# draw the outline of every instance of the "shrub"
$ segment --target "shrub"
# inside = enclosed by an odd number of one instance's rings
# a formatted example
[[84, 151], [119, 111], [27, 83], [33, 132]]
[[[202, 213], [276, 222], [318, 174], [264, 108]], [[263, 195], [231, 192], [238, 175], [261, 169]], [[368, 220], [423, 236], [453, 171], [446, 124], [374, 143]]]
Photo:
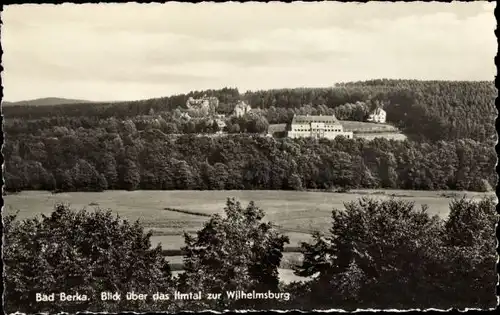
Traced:
[[238, 290], [264, 292], [269, 290], [279, 292], [279, 279], [278, 268], [280, 264], [285, 243], [289, 242], [288, 237], [279, 234], [271, 223], [262, 222], [265, 213], [252, 202], [244, 209], [235, 199], [228, 199], [224, 217], [215, 214], [194, 237], [185, 233], [186, 246], [182, 249], [186, 253], [184, 258], [185, 271], [181, 276], [181, 284], [180, 289], [189, 292], [206, 292], [223, 293], [223, 298], [213, 303], [209, 301], [202, 301], [199, 305], [190, 304], [189, 310], [200, 309], [222, 309], [233, 308], [246, 309], [265, 308], [268, 303], [276, 307], [276, 300], [253, 300], [228, 301], [224, 294], [225, 291]]
[[336, 307], [410, 308], [418, 306], [425, 301], [426, 289], [433, 285], [433, 268], [434, 256], [439, 254], [439, 238], [441, 231], [441, 223], [437, 217], [430, 217], [424, 208], [416, 210], [413, 203], [392, 198], [384, 201], [363, 198], [357, 201], [345, 204], [345, 210], [334, 210], [332, 214], [332, 227], [328, 236], [315, 234], [313, 244], [302, 243], [304, 262], [297, 270], [297, 275], [306, 276], [319, 275], [310, 283], [311, 291], [315, 293], [307, 298], [306, 304], [324, 307]]
[[497, 306], [495, 292], [497, 281], [497, 275], [495, 268], [498, 257], [495, 250], [497, 242], [495, 236], [495, 226], [499, 220], [495, 209], [496, 201], [490, 197], [479, 200], [475, 200], [463, 198], [453, 200], [450, 204], [450, 212], [444, 226], [444, 247], [442, 251], [443, 264], [446, 268], [444, 272], [440, 273], [441, 277], [435, 280], [444, 284], [449, 295], [459, 297], [453, 306], [462, 308], [477, 307], [484, 308]]
[[424, 206], [421, 210], [415, 209], [413, 203], [394, 199], [381, 201], [364, 198], [344, 205], [345, 211], [334, 210], [332, 214], [332, 227], [327, 237], [316, 233], [311, 243], [302, 243], [303, 262], [295, 272], [302, 276], [317, 276], [311, 283], [295, 283], [286, 288], [298, 296], [289, 307], [304, 305], [313, 305], [317, 308], [376, 308], [380, 309], [395, 308], [486, 308], [495, 306], [495, 264], [496, 260], [494, 232], [498, 217], [495, 213], [495, 202], [491, 197], [477, 201], [463, 198], [453, 200], [450, 204], [450, 214], [446, 221], [429, 216]]
[[[6, 216], [4, 230], [5, 234], [4, 253], [5, 275], [5, 308], [7, 312], [67, 312], [84, 311], [148, 310], [155, 306], [151, 301], [143, 302], [125, 301], [125, 294], [130, 291], [147, 293], [171, 289], [172, 282], [169, 264], [163, 257], [160, 248], [151, 248], [150, 233], [145, 234], [138, 221], [132, 224], [112, 215], [111, 211], [97, 210], [93, 212], [83, 210], [76, 212], [62, 204], [56, 206], [53, 214], [17, 222], [14, 216]], [[86, 294], [91, 300], [79, 302], [67, 302], [59, 301], [59, 292], [70, 294]], [[105, 302], [100, 300], [100, 293], [105, 291], [121, 293], [122, 300], [118, 302]], [[36, 303], [36, 293], [56, 294], [54, 302]], [[169, 310], [165, 305], [163, 309]]]

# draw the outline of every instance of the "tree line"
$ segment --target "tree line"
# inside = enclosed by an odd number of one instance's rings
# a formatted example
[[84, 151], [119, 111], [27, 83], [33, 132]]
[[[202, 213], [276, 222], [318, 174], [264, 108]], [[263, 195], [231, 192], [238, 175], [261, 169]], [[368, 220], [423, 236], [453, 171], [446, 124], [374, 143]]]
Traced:
[[193, 118], [184, 116], [181, 110], [177, 109], [172, 112], [166, 112], [154, 115], [154, 111], [147, 115], [142, 115], [124, 120], [120, 120], [114, 117], [103, 119], [95, 117], [55, 117], [26, 120], [19, 118], [12, 118], [7, 120], [4, 125], [6, 133], [10, 136], [15, 136], [25, 134], [38, 135], [47, 129], [55, 131], [59, 134], [64, 134], [70, 129], [88, 129], [103, 128], [110, 132], [116, 132], [120, 130], [124, 130], [128, 132], [137, 131], [146, 131], [154, 129], [158, 130], [165, 134], [214, 134], [220, 132], [232, 134], [246, 133], [255, 134], [262, 134], [268, 131], [269, 123], [265, 116], [262, 112], [250, 113], [240, 117], [232, 116], [225, 119], [220, 119], [226, 124], [222, 128], [218, 125], [217, 120], [213, 115], [201, 117], [193, 115]]
[[137, 131], [128, 121], [119, 124], [117, 132], [110, 132], [104, 128], [90, 129], [43, 129], [39, 135], [27, 135], [7, 136], [3, 151], [5, 158], [5, 183], [7, 191], [36, 190], [80, 191], [100, 191], [108, 189], [128, 189], [181, 190], [266, 189], [277, 190], [379, 188], [434, 190], [461, 190], [486, 191], [496, 184], [496, 175], [493, 171], [496, 163], [496, 156], [493, 142], [478, 142], [468, 139], [435, 142], [397, 141], [380, 138], [373, 140], [337, 138], [333, 140], [323, 139], [275, 139], [270, 137], [242, 135], [215, 137], [189, 135], [169, 136], [158, 130]]
[[[101, 121], [113, 117], [123, 120], [153, 113], [169, 115], [177, 109], [186, 109], [186, 101], [190, 96], [199, 97], [206, 94], [220, 98], [218, 113], [230, 114], [238, 100], [245, 100], [265, 118], [269, 123], [276, 124], [289, 122], [294, 113], [318, 113], [339, 115], [339, 119], [360, 120], [366, 118], [366, 111], [381, 105], [387, 112], [387, 121], [399, 128], [412, 139], [428, 141], [451, 140], [459, 138], [468, 138], [478, 141], [494, 139], [495, 135], [494, 121], [497, 115], [494, 104], [498, 92], [492, 82], [393, 80], [373, 80], [338, 84], [330, 88], [304, 88], [258, 91], [251, 91], [241, 94], [236, 88], [226, 88], [219, 90], [195, 91], [190, 93], [140, 101], [112, 103], [72, 104], [61, 106], [10, 106], [2, 108], [7, 119], [17, 118], [21, 121], [72, 117], [74, 121], [85, 120], [79, 124], [87, 124], [90, 120]], [[177, 130], [185, 130], [177, 125]]]
[[[413, 203], [395, 199], [381, 200], [361, 198], [332, 211], [330, 232], [324, 235], [315, 233], [312, 241], [301, 244], [302, 262], [295, 266], [296, 275], [311, 276], [312, 280], [286, 284], [280, 281], [278, 271], [285, 245], [290, 241], [264, 220], [265, 212], [252, 202], [245, 207], [232, 198], [227, 201], [224, 215], [213, 215], [195, 236], [185, 235], [184, 257], [185, 271], [173, 277], [168, 261], [162, 256], [160, 245], [151, 248], [150, 232], [146, 233], [138, 221], [133, 223], [114, 215], [111, 210], [75, 211], [64, 205], [57, 205], [52, 214], [18, 221], [13, 214], [4, 219], [5, 308], [7, 313], [72, 312], [166, 311], [170, 312], [237, 309], [358, 309], [490, 308], [496, 305], [495, 289], [496, 283], [495, 225], [498, 219], [493, 198], [475, 200], [463, 198], [451, 200], [449, 216], [444, 220], [428, 214], [426, 207], [417, 210]], [[35, 301], [36, 294], [42, 292], [47, 294], [63, 292], [86, 294], [92, 298], [85, 301], [40, 303]], [[289, 293], [289, 299], [229, 299], [224, 291]], [[172, 298], [175, 292], [203, 292], [203, 299], [187, 301]], [[101, 301], [100, 292], [118, 292], [123, 298], [117, 301]], [[125, 300], [125, 293], [132, 292], [150, 294], [146, 300]], [[152, 300], [152, 295], [159, 292], [171, 296], [169, 300]], [[219, 299], [206, 299], [206, 293], [223, 293]]]

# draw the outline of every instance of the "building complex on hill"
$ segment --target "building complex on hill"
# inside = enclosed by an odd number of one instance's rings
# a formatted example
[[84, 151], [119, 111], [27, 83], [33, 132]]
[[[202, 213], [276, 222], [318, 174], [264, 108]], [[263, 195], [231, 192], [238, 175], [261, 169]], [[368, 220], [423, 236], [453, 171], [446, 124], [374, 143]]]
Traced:
[[202, 98], [198, 99], [194, 99], [193, 97], [189, 97], [187, 101], [186, 102], [186, 107], [189, 109], [202, 109], [208, 111], [215, 111], [219, 105], [219, 101], [217, 97], [209, 97], [205, 95]]
[[379, 107], [380, 108], [376, 108], [373, 113], [370, 114], [368, 119], [366, 120], [370, 122], [382, 123], [386, 123], [386, 111]]
[[333, 139], [340, 135], [351, 139], [353, 138], [353, 132], [348, 132], [344, 131], [343, 127], [339, 121], [334, 115], [328, 116], [318, 115], [320, 116], [304, 115], [294, 115], [291, 124], [290, 129], [288, 132], [288, 137], [293, 138], [306, 138], [310, 137], [315, 138], [324, 138]]

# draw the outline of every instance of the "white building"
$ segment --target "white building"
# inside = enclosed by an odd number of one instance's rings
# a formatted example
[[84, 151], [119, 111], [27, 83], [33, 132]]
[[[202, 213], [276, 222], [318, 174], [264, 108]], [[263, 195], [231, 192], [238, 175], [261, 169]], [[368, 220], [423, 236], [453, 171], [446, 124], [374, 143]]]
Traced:
[[194, 99], [193, 97], [189, 97], [187, 101], [186, 102], [186, 107], [190, 109], [203, 109], [207, 111], [214, 110], [217, 108], [219, 104], [219, 100], [215, 97], [207, 97], [205, 94], [202, 98], [198, 99]]
[[343, 127], [334, 115], [326, 116], [294, 115], [292, 120], [290, 129], [288, 132], [288, 137], [293, 138], [304, 138], [308, 137], [333, 139], [338, 136], [343, 136], [350, 139], [353, 139], [353, 133], [344, 131]]
[[251, 106], [246, 103], [247, 102], [241, 101], [235, 106], [235, 107], [233, 111], [233, 116], [240, 117], [244, 116], [246, 114], [251, 112], [252, 110]]
[[221, 119], [217, 118], [216, 120], [215, 118], [215, 121], [219, 129], [218, 131], [219, 133], [223, 132], [223, 130], [227, 125], [225, 121]]
[[181, 112], [180, 118], [183, 119], [187, 120], [187, 121], [191, 120], [191, 118], [189, 114], [185, 112], [183, 112], [182, 114]]
[[376, 108], [373, 113], [369, 115], [369, 117], [366, 121], [380, 123], [385, 123], [386, 121], [386, 112], [381, 108]]

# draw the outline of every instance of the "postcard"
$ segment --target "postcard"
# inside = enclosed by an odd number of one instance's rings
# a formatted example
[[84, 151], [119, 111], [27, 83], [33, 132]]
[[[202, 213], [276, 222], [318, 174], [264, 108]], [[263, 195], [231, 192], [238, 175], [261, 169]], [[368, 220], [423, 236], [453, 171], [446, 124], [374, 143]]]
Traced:
[[490, 309], [497, 306], [496, 250], [497, 156], [495, 61], [497, 51], [495, 2], [370, 2], [366, 3], [318, 2], [87, 3], [5, 5], [1, 13], [3, 146], [3, 211], [4, 310], [8, 314], [103, 312], [264, 311]]

